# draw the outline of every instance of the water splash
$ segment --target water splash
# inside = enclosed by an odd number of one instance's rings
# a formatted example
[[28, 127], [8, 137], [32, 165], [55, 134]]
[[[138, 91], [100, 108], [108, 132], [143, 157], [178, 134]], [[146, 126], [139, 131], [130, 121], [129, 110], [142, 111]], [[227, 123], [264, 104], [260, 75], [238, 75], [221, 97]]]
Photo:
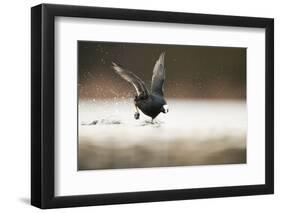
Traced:
[[87, 122], [81, 122], [82, 127], [83, 126], [100, 125], [111, 125], [122, 124], [121, 120], [111, 119], [101, 119], [99, 120], [94, 120], [90, 122], [86, 123]]

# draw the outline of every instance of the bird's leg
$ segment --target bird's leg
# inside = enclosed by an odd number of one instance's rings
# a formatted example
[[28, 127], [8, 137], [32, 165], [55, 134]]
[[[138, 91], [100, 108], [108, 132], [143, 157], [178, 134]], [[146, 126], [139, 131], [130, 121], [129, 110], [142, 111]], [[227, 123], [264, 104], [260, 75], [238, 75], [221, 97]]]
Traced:
[[139, 113], [137, 106], [135, 105], [136, 112]]
[[140, 115], [140, 114], [136, 105], [135, 103], [135, 107], [136, 111], [134, 115], [135, 119], [139, 119]]
[[151, 124], [153, 124], [154, 119], [152, 117]]

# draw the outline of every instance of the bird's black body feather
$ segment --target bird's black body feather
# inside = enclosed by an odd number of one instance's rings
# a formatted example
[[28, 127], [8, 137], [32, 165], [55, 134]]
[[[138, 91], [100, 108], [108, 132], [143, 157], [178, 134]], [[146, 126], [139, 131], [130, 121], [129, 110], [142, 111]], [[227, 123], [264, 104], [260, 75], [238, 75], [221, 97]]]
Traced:
[[164, 98], [163, 97], [151, 94], [146, 97], [142, 97], [136, 96], [135, 99], [135, 105], [145, 114], [153, 119], [159, 115], [163, 110], [162, 108], [164, 104], [165, 106], [166, 104], [166, 102]]
[[[133, 73], [123, 68], [115, 63], [113, 63], [113, 69], [125, 80], [132, 84], [135, 88], [137, 92], [137, 96], [135, 96], [134, 102], [136, 107], [142, 111], [145, 115], [149, 116], [153, 119], [158, 116], [160, 112], [167, 113], [168, 109], [164, 107], [167, 106], [166, 100], [164, 98], [164, 88], [165, 74], [164, 59], [165, 53], [162, 53], [159, 58], [156, 62], [153, 71], [153, 73], [150, 93], [145, 86], [144, 82], [137, 76]], [[135, 117], [137, 120], [140, 116], [135, 114]]]

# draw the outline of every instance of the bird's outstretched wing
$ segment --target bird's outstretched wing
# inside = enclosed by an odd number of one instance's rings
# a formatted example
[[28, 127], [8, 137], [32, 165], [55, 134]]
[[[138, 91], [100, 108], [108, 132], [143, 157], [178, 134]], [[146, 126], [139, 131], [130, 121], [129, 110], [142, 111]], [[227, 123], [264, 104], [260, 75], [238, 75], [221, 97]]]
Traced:
[[147, 88], [146, 89], [145, 84], [138, 76], [131, 72], [127, 70], [126, 70], [119, 65], [115, 64], [117, 63], [112, 62], [112, 67], [115, 71], [118, 74], [125, 80], [132, 84], [135, 88], [138, 96], [141, 95], [147, 96], [149, 94]]
[[151, 93], [163, 96], [164, 94], [164, 87], [165, 75], [165, 71], [164, 62], [165, 52], [162, 52], [158, 60], [156, 62], [153, 71], [152, 81], [151, 86]]

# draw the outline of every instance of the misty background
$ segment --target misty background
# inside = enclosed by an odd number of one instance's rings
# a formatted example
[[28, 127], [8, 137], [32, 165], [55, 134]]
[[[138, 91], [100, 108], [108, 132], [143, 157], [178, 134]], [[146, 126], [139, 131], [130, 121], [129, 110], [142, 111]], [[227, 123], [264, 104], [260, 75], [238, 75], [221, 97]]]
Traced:
[[78, 41], [78, 64], [79, 96], [82, 99], [91, 99], [99, 98], [103, 99], [110, 98], [131, 98], [135, 93], [134, 88], [118, 76], [111, 67], [111, 61], [115, 62], [139, 76], [145, 83], [149, 90], [154, 65], [161, 52], [166, 51], [165, 62], [166, 71], [165, 92], [165, 97], [170, 98], [223, 99], [246, 99], [246, 48], [220, 47], [193, 46], [181, 45], [146, 44], [85, 41]]

